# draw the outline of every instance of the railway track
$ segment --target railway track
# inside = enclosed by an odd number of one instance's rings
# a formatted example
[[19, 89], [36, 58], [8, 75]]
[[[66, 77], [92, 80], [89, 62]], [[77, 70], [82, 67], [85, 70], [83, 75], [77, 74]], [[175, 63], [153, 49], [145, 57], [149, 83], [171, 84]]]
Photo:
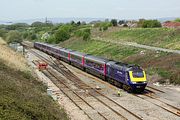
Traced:
[[[138, 96], [139, 97], [143, 99], [147, 99], [144, 97], [141, 97], [143, 96], [145, 96], [156, 101], [157, 102], [150, 102], [156, 105], [169, 112], [175, 115], [180, 117], [180, 109], [165, 102], [161, 100], [156, 97], [152, 96], [156, 93], [155, 92], [150, 90], [146, 90], [147, 93], [142, 95]], [[148, 86], [148, 88], [150, 88], [156, 91], [163, 93], [165, 93], [165, 92], [155, 88]], [[67, 74], [69, 75], [67, 76], [72, 75], [72, 78], [76, 77], [78, 77], [73, 75], [75, 74]], [[100, 92], [96, 90], [100, 95], [101, 93]], [[62, 65], [64, 64], [61, 64], [61, 62], [58, 63]], [[136, 96], [138, 95], [134, 95]]]
[[[114, 113], [115, 113], [115, 115], [119, 116], [120, 119], [128, 119], [126, 118], [128, 115], [128, 118], [142, 120], [142, 118], [136, 115], [122, 106], [118, 104], [118, 103], [101, 93], [95, 89], [89, 86], [83, 82], [69, 70], [59, 61], [58, 60], [56, 61], [49, 60], [41, 55], [33, 51], [33, 54], [40, 58], [44, 61], [50, 64], [52, 68], [56, 70], [56, 71], [60, 73], [73, 83], [79, 90], [87, 91], [88, 89], [88, 95], [92, 97], [94, 100], [98, 101], [105, 106]], [[59, 76], [57, 78], [57, 73], [55, 76], [55, 70], [54, 72], [50, 71], [48, 71], [53, 77], [60, 81], [61, 79], [61, 84], [63, 79], [63, 78]], [[102, 117], [102, 113], [98, 113], [102, 118], [106, 118], [104, 117]], [[82, 96], [79, 95], [79, 97], [81, 97], [81, 100], [86, 98], [82, 98]], [[63, 85], [65, 86], [68, 87], [67, 83], [63, 83], [67, 85]], [[73, 94], [78, 94], [77, 92]], [[87, 101], [86, 104], [89, 104]], [[45, 73], [46, 75], [48, 74], [46, 73]], [[56, 84], [58, 84], [57, 81]], [[71, 89], [69, 88], [68, 88], [69, 90]], [[91, 108], [93, 108], [92, 105]], [[126, 117], [124, 116], [125, 114], [126, 116]], [[67, 94], [66, 92], [65, 94]]]
[[156, 88], [149, 86], [145, 87], [148, 88], [151, 90], [156, 91], [161, 93], [165, 93], [165, 92]]
[[163, 101], [154, 96], [156, 94], [152, 93], [147, 93], [143, 94], [139, 95], [141, 94], [137, 95], [138, 94], [131, 94], [139, 98], [147, 101], [165, 110], [179, 117], [180, 117], [180, 109]]
[[43, 71], [43, 72], [47, 77], [51, 79], [54, 84], [67, 96], [76, 106], [78, 106], [79, 109], [84, 111], [84, 112], [88, 117], [89, 118], [92, 120], [96, 119], [103, 120], [108, 120], [104, 115], [97, 111], [96, 111], [94, 107], [92, 106], [86, 101], [76, 92], [69, 88], [66, 84], [67, 83], [61, 82], [65, 80], [64, 79], [58, 76], [58, 78], [56, 75], [52, 74], [52, 71], [50, 70], [46, 71]]

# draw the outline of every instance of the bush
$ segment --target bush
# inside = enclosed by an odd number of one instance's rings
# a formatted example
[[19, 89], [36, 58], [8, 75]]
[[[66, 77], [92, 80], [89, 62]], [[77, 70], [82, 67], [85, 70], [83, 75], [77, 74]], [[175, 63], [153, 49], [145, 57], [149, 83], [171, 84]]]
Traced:
[[178, 18], [173, 21], [177, 22], [180, 22], [180, 18]]
[[41, 27], [45, 26], [45, 23], [37, 21], [35, 22], [34, 22], [30, 25], [33, 27]]
[[75, 35], [78, 37], [82, 37], [84, 39], [82, 40], [86, 40], [90, 39], [91, 34], [91, 30], [88, 28], [84, 29], [82, 29], [75, 32]]
[[23, 39], [26, 39], [28, 36], [29, 35], [28, 32], [24, 32], [22, 36], [23, 36]]
[[90, 34], [86, 32], [85, 32], [83, 36], [83, 40], [89, 40], [90, 38]]
[[140, 21], [139, 19], [138, 25], [139, 27], [146, 28], [152, 28], [161, 27], [161, 23], [157, 20], [145, 20], [141, 19]]
[[70, 38], [71, 34], [71, 33], [73, 30], [73, 26], [69, 24], [65, 25], [60, 26], [60, 27], [55, 34], [55, 43], [63, 42], [64, 41]]
[[0, 29], [0, 37], [4, 38], [6, 33], [7, 33], [7, 31], [3, 29]]
[[17, 24], [7, 25], [6, 28], [8, 30], [15, 30], [23, 28], [25, 28], [29, 27], [29, 25], [25, 23], [15, 23]]
[[55, 36], [53, 35], [51, 35], [47, 40], [48, 43], [56, 43]]
[[18, 43], [22, 42], [22, 36], [20, 32], [16, 31], [11, 31], [7, 33], [6, 37], [7, 43], [16, 42], [20, 42]]
[[110, 22], [102, 22], [101, 24], [100, 22], [99, 28], [100, 26], [99, 30], [101, 31], [105, 31], [109, 29], [108, 28], [112, 26], [112, 23]]
[[36, 34], [32, 34], [31, 36], [31, 40], [36, 40], [37, 39], [37, 35]]

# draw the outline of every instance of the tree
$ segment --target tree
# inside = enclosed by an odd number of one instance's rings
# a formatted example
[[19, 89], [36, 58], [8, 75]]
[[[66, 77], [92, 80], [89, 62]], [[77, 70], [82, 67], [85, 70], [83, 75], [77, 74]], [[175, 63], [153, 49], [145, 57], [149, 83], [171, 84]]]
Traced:
[[58, 43], [61, 41], [61, 42], [66, 40], [70, 38], [71, 33], [73, 29], [73, 26], [69, 24], [65, 25], [60, 26], [60, 27], [55, 34], [55, 42]]
[[119, 20], [118, 24], [120, 25], [125, 24], [125, 21], [123, 20]]
[[76, 23], [73, 21], [71, 21], [70, 24], [73, 25]]
[[30, 25], [33, 27], [41, 27], [45, 26], [45, 23], [37, 21], [35, 22], [34, 22]]
[[18, 43], [22, 42], [22, 36], [20, 32], [14, 30], [9, 32], [8, 32], [6, 37], [7, 43], [16, 42], [20, 42]]
[[81, 24], [83, 25], [86, 25], [86, 22], [84, 21], [83, 20]]
[[180, 18], [178, 18], [173, 21], [177, 22], [180, 22]]
[[31, 36], [31, 40], [36, 40], [37, 39], [37, 35], [36, 34], [32, 34]]
[[100, 28], [99, 29], [100, 31], [104, 31], [108, 30], [108, 28], [112, 26], [112, 23], [110, 22], [101, 22], [99, 26]]
[[117, 26], [117, 20], [116, 19], [112, 19], [111, 22], [113, 26]]
[[138, 24], [137, 22], [138, 27], [142, 27], [145, 20], [146, 19], [139, 19]]
[[26, 39], [28, 36], [29, 35], [28, 32], [24, 32], [22, 35], [23, 39]]
[[81, 24], [80, 20], [79, 22], [78, 20], [77, 25], [80, 26]]
[[75, 35], [78, 37], [82, 37], [84, 39], [82, 40], [86, 40], [90, 39], [91, 33], [91, 29], [87, 28], [83, 29], [85, 28], [78, 30], [75, 32]]
[[16, 30], [22, 28], [29, 27], [29, 25], [25, 23], [14, 23], [16, 24], [8, 25], [7, 24], [6, 29], [9, 30]]
[[150, 28], [161, 27], [161, 23], [157, 20], [147, 20], [141, 19], [140, 21], [139, 19], [138, 25], [139, 27], [146, 28]]
[[44, 33], [41, 37], [42, 40], [47, 41], [48, 40], [50, 36], [48, 32]]

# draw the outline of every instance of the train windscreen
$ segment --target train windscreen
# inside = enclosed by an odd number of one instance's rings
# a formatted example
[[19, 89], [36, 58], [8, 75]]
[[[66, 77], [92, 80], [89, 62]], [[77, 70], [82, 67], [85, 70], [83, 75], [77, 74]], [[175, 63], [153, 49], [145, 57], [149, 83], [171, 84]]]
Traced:
[[144, 75], [143, 71], [133, 71], [132, 73], [134, 78], [140, 78], [144, 77]]

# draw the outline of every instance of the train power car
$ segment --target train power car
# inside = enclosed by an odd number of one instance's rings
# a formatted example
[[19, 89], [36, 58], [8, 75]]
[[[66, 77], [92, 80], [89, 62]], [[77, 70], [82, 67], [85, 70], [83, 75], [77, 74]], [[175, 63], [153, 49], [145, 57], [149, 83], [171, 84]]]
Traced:
[[147, 85], [145, 72], [138, 66], [136, 65], [131, 65], [120, 62], [110, 61], [106, 64], [106, 67], [107, 71], [106, 76], [107, 80], [111, 83], [121, 88], [123, 88], [127, 90], [128, 91], [133, 91], [140, 92], [144, 91], [144, 90], [146, 86]]
[[109, 82], [110, 83], [115, 85], [128, 91], [135, 92], [143, 92], [147, 84], [146, 75], [144, 70], [140, 67], [136, 65], [127, 64], [106, 59], [89, 55], [75, 51], [68, 49], [64, 48], [56, 47], [55, 46], [43, 43], [35, 42], [33, 47], [44, 52], [55, 57], [81, 69], [91, 74], [99, 77]]

